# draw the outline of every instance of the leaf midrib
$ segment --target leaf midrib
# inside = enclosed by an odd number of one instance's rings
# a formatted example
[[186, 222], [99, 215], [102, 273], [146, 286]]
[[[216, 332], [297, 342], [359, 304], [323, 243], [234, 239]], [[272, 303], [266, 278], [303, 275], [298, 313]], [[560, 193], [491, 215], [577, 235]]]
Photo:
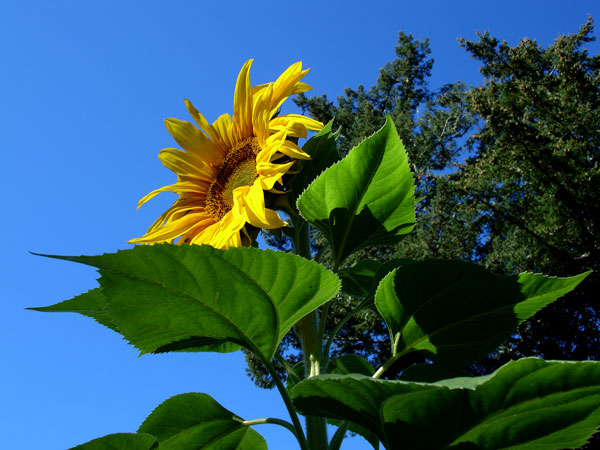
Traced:
[[[382, 161], [385, 153], [385, 151], [378, 151], [378, 158], [375, 169], [369, 174], [367, 183], [365, 183], [365, 188], [358, 193], [360, 194], [354, 207], [353, 208], [351, 216], [345, 231], [342, 237], [338, 254], [336, 256], [335, 263], [335, 267], [339, 267], [341, 260], [341, 256], [346, 245], [347, 240], [355, 218], [357, 210], [368, 190], [371, 183], [380, 167]], [[383, 149], [385, 150], [386, 146], [384, 144]], [[362, 141], [367, 143], [367, 140]], [[385, 138], [384, 141], [388, 141]], [[352, 183], [355, 185], [357, 183]]]

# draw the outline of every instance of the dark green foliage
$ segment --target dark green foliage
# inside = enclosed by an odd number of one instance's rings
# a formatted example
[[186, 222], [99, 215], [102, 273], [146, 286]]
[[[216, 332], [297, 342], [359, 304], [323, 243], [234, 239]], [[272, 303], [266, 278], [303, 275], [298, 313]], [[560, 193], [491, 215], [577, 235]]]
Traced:
[[555, 278], [536, 274], [524, 273], [517, 276], [500, 276], [492, 274], [481, 266], [466, 262], [446, 260], [428, 260], [406, 264], [390, 273], [379, 284], [375, 300], [376, 306], [389, 328], [392, 355], [397, 356], [414, 351], [423, 352], [429, 359], [459, 368], [469, 365], [493, 351], [506, 340], [518, 325], [566, 293], [574, 289], [589, 273], [569, 278]]
[[291, 390], [292, 397], [297, 408], [304, 413], [359, 423], [380, 439], [388, 449], [404, 448], [430, 450], [451, 448], [492, 450], [501, 448], [553, 450], [560, 448], [576, 448], [586, 443], [595, 430], [600, 414], [600, 363], [547, 361], [531, 358], [509, 363], [490, 375], [472, 378], [453, 378], [430, 384], [401, 381], [379, 380], [360, 375], [324, 375], [302, 381]]
[[533, 354], [552, 359], [600, 359], [598, 290], [599, 282], [597, 272], [600, 267], [600, 133], [600, 56], [589, 56], [583, 45], [592, 40], [592, 22], [590, 18], [577, 34], [558, 37], [552, 45], [543, 50], [535, 41], [525, 39], [513, 48], [486, 34], [480, 35], [478, 41], [461, 41], [466, 50], [482, 63], [481, 73], [486, 77], [483, 85], [470, 91], [468, 97], [472, 110], [484, 120], [482, 128], [471, 138], [472, 155], [449, 180], [453, 209], [462, 221], [464, 235], [479, 236], [472, 247], [473, 257], [494, 270], [506, 273], [528, 270], [558, 275], [569, 275], [592, 269], [596, 272], [577, 290], [556, 305], [547, 309], [520, 328], [519, 334], [501, 350], [505, 358]]
[[[325, 123], [335, 117], [334, 130], [339, 128], [338, 147], [341, 154], [347, 154], [350, 149], [384, 126], [386, 113], [391, 117], [408, 154], [411, 169], [415, 175], [416, 198], [425, 198], [417, 204], [417, 211], [421, 216], [439, 201], [429, 194], [438, 183], [433, 175], [435, 171], [448, 169], [459, 154], [461, 140], [474, 124], [475, 118], [467, 108], [465, 97], [466, 87], [460, 82], [448, 84], [435, 92], [428, 88], [428, 81], [433, 65], [428, 40], [419, 41], [401, 31], [395, 51], [396, 58], [381, 69], [376, 84], [367, 89], [360, 85], [356, 90], [347, 88], [334, 105], [325, 95], [310, 98], [300, 94], [295, 101], [305, 112]], [[388, 356], [387, 332], [376, 312], [368, 308], [360, 313], [341, 330], [332, 348], [335, 356], [354, 352], [366, 358], [374, 365], [381, 364]], [[456, 236], [457, 245], [461, 250], [449, 253], [442, 251], [430, 251], [422, 241], [425, 234], [437, 235], [438, 231], [427, 226], [428, 220], [418, 220], [415, 229], [402, 240], [405, 255], [415, 257], [469, 257], [470, 253], [462, 248], [469, 243]], [[345, 268], [362, 259], [385, 261], [395, 257], [394, 247], [377, 247], [362, 251], [346, 260]], [[347, 311], [359, 303], [355, 300], [341, 295], [329, 307], [328, 330], [343, 317]], [[259, 386], [272, 386], [259, 362], [248, 356], [249, 372]], [[298, 347], [294, 336], [286, 336], [280, 348], [294, 360]], [[267, 235], [266, 242], [284, 251], [290, 247], [284, 236], [279, 238]], [[313, 251], [317, 252], [325, 247], [323, 237], [313, 232]], [[406, 364], [423, 361], [417, 356], [410, 356], [405, 360]], [[321, 260], [327, 264], [333, 263], [327, 252]]]
[[[503, 275], [531, 271], [564, 276], [595, 270], [578, 289], [530, 319], [498, 351], [472, 368], [476, 373], [486, 373], [512, 358], [529, 355], [571, 360], [600, 359], [599, 275], [600, 164], [600, 56], [590, 56], [584, 46], [593, 39], [591, 18], [576, 35], [561, 36], [546, 50], [527, 38], [513, 48], [484, 33], [475, 41], [462, 40], [461, 45], [482, 64], [483, 85], [469, 89], [457, 82], [432, 92], [426, 85], [432, 66], [428, 44], [400, 32], [395, 61], [385, 64], [374, 87], [349, 89], [334, 103], [326, 97], [298, 97], [297, 104], [313, 117], [325, 121], [334, 116], [342, 129], [338, 142], [343, 153], [382, 125], [385, 112], [392, 116], [417, 177], [417, 197], [424, 197], [417, 205], [417, 223], [413, 231], [395, 248], [377, 248], [348, 259], [347, 265], [366, 258], [382, 261], [397, 257], [473, 260]], [[334, 352], [356, 352], [376, 365], [389, 356], [385, 329], [375, 314], [367, 310], [348, 323], [334, 344]], [[332, 323], [358, 302], [345, 297], [333, 303], [328, 313]], [[420, 360], [407, 359], [398, 363], [397, 371]], [[316, 248], [320, 248], [319, 236], [315, 236]], [[421, 101], [419, 116], [415, 107]]]

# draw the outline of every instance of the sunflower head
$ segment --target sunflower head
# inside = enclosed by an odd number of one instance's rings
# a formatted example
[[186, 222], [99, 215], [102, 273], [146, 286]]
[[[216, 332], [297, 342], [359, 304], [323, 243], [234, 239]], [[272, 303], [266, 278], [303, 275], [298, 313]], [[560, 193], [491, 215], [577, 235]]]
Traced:
[[277, 116], [277, 112], [284, 101], [291, 95], [307, 91], [311, 87], [300, 81], [307, 73], [300, 62], [293, 64], [274, 82], [251, 87], [249, 72], [252, 60], [248, 60], [242, 68], [237, 80], [234, 96], [233, 116], [222, 114], [211, 126], [187, 99], [186, 107], [199, 128], [188, 122], [170, 118], [165, 121], [167, 129], [183, 150], [171, 148], [161, 150], [159, 157], [164, 165], [177, 174], [177, 182], [153, 191], [140, 200], [138, 207], [160, 192], [171, 191], [179, 195], [178, 200], [155, 221], [144, 236], [128, 241], [132, 243], [169, 243], [208, 244], [217, 248], [235, 247], [251, 241], [249, 229], [273, 229], [287, 225], [276, 212], [266, 207], [265, 194], [282, 192], [274, 187], [295, 163], [295, 159], [309, 159], [308, 155], [299, 148], [290, 138], [306, 137], [307, 130], [318, 130], [324, 127], [322, 123], [300, 115], [292, 114]]

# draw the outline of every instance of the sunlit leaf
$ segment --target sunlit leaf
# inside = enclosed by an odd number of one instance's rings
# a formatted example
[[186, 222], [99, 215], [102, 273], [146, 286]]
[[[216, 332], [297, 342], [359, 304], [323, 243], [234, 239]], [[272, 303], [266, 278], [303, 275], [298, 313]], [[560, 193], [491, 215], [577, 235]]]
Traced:
[[255, 431], [248, 426], [242, 425], [242, 419], [226, 409], [208, 395], [201, 393], [188, 393], [175, 396], [167, 400], [157, 407], [146, 419], [137, 432], [150, 434], [157, 437], [160, 444], [160, 450], [193, 450], [202, 449], [227, 450], [231, 449], [248, 450], [267, 450], [267, 445], [263, 438]]
[[[291, 254], [247, 248], [232, 248], [228, 250], [218, 250], [208, 246], [178, 246], [165, 244], [139, 247], [99, 256], [57, 257], [94, 266], [99, 268], [101, 291], [105, 304], [104, 309], [115, 329], [144, 353], [186, 350], [219, 351], [233, 351], [241, 345], [260, 353], [268, 359], [272, 358], [281, 339], [299, 319], [329, 300], [338, 292], [340, 283], [336, 276], [318, 264]], [[98, 290], [42, 310], [67, 310], [93, 316], [108, 323], [105, 315], [94, 309], [92, 313], [87, 308], [92, 301], [99, 306]]]
[[349, 255], [357, 249], [370, 246], [391, 244], [399, 241], [402, 236], [411, 231], [415, 223], [414, 200], [414, 181], [408, 165], [407, 156], [392, 121], [388, 116], [384, 127], [351, 150], [346, 158], [327, 169], [314, 181], [298, 199], [297, 206], [303, 217], [321, 230], [330, 242], [336, 268]]

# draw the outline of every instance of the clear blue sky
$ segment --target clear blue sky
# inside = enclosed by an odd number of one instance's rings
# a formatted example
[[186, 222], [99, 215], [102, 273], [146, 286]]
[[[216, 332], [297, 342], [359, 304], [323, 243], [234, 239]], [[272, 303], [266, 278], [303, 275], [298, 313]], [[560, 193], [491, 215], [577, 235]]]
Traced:
[[[474, 85], [481, 82], [476, 63], [457, 45], [457, 37], [475, 38], [475, 31], [490, 30], [493, 35], [514, 44], [527, 35], [546, 47], [559, 34], [576, 32], [589, 14], [600, 21], [599, 1], [409, 2], [307, 1], [303, 2], [125, 1], [1, 0], [0, 5], [0, 116], [3, 194], [1, 296], [3, 367], [0, 372], [0, 449], [61, 450], [110, 433], [133, 432], [153, 407], [174, 394], [204, 391], [243, 418], [288, 417], [276, 392], [256, 389], [244, 373], [243, 355], [179, 354], [141, 357], [117, 335], [81, 315], [28, 312], [23, 308], [53, 304], [95, 287], [95, 272], [89, 268], [29, 255], [28, 251], [73, 255], [107, 253], [131, 246], [126, 241], [141, 234], [174, 199], [165, 193], [136, 212], [137, 200], [152, 189], [174, 182], [174, 175], [161, 165], [156, 156], [160, 148], [176, 146], [162, 124], [166, 116], [189, 120], [182, 99], [189, 98], [210, 121], [232, 109], [234, 79], [245, 60], [255, 58], [252, 74], [253, 84], [271, 81], [292, 62], [300, 60], [313, 69], [307, 78], [317, 96], [326, 92], [332, 99], [346, 88], [373, 84], [382, 65], [391, 59], [399, 30], [430, 40], [434, 62], [432, 88], [459, 79]], [[296, 448], [290, 432], [275, 425], [257, 427], [272, 449]], [[360, 437], [345, 442], [343, 450], [369, 448]], [[588, 47], [593, 54], [600, 52], [598, 42]]]

